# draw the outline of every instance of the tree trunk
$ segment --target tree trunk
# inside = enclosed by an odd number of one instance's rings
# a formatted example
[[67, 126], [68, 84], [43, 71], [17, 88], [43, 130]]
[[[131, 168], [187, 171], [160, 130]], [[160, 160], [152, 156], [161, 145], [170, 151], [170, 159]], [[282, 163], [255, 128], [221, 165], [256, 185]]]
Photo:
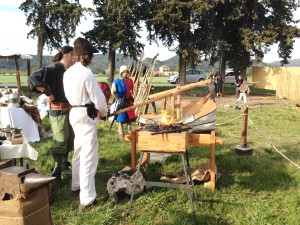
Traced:
[[45, 22], [46, 14], [45, 16], [46, 1], [44, 0], [39, 0], [39, 5], [40, 9], [38, 10], [39, 16], [38, 14], [39, 22], [39, 28], [37, 32], [38, 40], [37, 50], [37, 54], [38, 66], [37, 64], [38, 69], [41, 68], [42, 68], [43, 64], [42, 60], [43, 56], [43, 49], [45, 41]]
[[[225, 57], [222, 57], [221, 64], [221, 71], [220, 72], [223, 79], [223, 80], [224, 82], [225, 81], [225, 77], [226, 65], [226, 61]], [[224, 91], [225, 83], [223, 82], [222, 88], [222, 92], [224, 95]]]
[[241, 74], [243, 79], [247, 79], [246, 68], [244, 68], [240, 70], [240, 74]]
[[114, 50], [110, 48], [109, 52], [108, 61], [108, 80], [109, 86], [111, 86], [114, 80], [115, 68], [115, 54], [116, 56], [115, 50]]
[[42, 68], [43, 64], [42, 60], [43, 56], [43, 52], [44, 40], [43, 42], [44, 38], [41, 36], [38, 37], [37, 53], [37, 63], [38, 69]]
[[226, 63], [226, 59], [223, 57], [221, 61], [221, 68], [220, 72], [222, 75], [223, 80], [225, 77]]
[[186, 60], [181, 56], [183, 55], [179, 54], [179, 83], [181, 86], [186, 84]]

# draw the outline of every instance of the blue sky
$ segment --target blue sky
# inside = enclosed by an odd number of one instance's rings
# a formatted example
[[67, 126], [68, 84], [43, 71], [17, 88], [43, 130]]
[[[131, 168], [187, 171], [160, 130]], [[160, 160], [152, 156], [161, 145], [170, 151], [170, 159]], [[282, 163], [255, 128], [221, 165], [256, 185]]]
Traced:
[[[16, 0], [0, 0], [0, 28], [1, 32], [0, 39], [0, 49], [4, 48], [8, 48], [17, 52], [28, 54], [32, 54], [36, 55], [37, 49], [37, 39], [27, 39], [27, 33], [31, 30], [26, 24], [26, 18], [23, 11], [19, 10], [18, 8], [22, 1]], [[153, 57], [159, 52], [158, 60], [165, 60], [174, 56], [176, 54], [170, 51], [165, 47], [160, 44], [156, 44], [148, 45], [148, 43], [145, 47], [145, 57]], [[93, 28], [92, 18], [88, 18], [88, 20], [82, 20], [81, 24], [77, 27], [76, 36], [72, 41], [71, 39], [71, 45], [75, 38], [79, 37], [81, 32], [85, 32]], [[277, 47], [278, 46], [274, 45], [269, 53], [265, 55], [264, 62], [270, 62], [279, 60], [277, 52]], [[292, 55], [292, 59], [300, 58], [300, 38], [296, 39], [294, 50]], [[83, 3], [87, 6], [92, 6], [92, 0], [82, 0], [81, 3]], [[141, 41], [146, 45], [146, 32], [141, 32], [142, 36]], [[44, 48], [44, 55], [55, 54], [57, 51], [49, 52], [47, 48]], [[300, 10], [298, 9], [296, 13], [294, 13], [296, 19], [300, 19]]]

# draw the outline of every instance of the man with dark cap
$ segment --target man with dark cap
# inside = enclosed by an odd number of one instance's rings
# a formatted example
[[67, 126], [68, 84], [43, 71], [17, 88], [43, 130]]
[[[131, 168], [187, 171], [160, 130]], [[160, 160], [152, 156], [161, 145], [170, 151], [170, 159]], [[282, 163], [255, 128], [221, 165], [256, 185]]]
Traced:
[[71, 165], [68, 159], [69, 151], [73, 151], [74, 134], [71, 126], [69, 122], [69, 114], [70, 106], [64, 92], [63, 81], [64, 72], [73, 64], [73, 47], [69, 46], [64, 46], [52, 59], [53, 63], [42, 68], [29, 76], [28, 81], [30, 89], [34, 92], [43, 93], [47, 96], [47, 100], [50, 104], [49, 119], [53, 135], [53, 142], [51, 148], [51, 152], [54, 158], [55, 164], [51, 175], [56, 177], [56, 182], [60, 184], [61, 182], [61, 176], [62, 172], [72, 173], [69, 168]]
[[68, 100], [72, 107], [70, 114], [70, 122], [73, 128], [75, 134], [74, 149], [74, 153], [72, 161], [72, 179], [71, 188], [72, 192], [79, 192], [80, 201], [79, 208], [79, 212], [84, 212], [88, 210], [93, 206], [97, 204], [95, 182], [95, 178], [98, 162], [98, 142], [96, 125], [99, 120], [97, 116], [99, 111], [101, 117], [105, 117], [108, 113], [108, 109], [105, 97], [99, 86], [95, 77], [88, 65], [92, 63], [93, 55], [97, 51], [90, 43], [90, 42], [83, 38], [77, 38], [74, 42], [74, 59], [75, 63], [65, 72], [63, 81], [65, 93]]

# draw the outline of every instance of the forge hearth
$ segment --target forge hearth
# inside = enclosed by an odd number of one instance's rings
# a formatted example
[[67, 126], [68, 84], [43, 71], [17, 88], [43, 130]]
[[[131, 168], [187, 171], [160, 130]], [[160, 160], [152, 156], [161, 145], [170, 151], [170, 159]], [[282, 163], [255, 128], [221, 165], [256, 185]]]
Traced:
[[146, 131], [151, 132], [152, 135], [158, 134], [171, 133], [178, 133], [189, 130], [189, 128], [188, 127], [181, 124], [172, 124], [168, 125], [152, 124], [145, 124], [147, 125], [142, 125], [136, 130], [141, 131]]

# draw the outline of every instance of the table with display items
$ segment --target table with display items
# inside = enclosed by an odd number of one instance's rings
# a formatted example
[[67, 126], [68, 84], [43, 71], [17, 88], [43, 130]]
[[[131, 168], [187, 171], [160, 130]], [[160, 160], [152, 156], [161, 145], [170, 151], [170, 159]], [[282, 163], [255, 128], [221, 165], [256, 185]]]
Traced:
[[0, 127], [7, 127], [8, 125], [12, 128], [22, 128], [22, 132], [26, 141], [29, 142], [36, 142], [40, 141], [40, 137], [37, 123], [33, 120], [31, 116], [22, 108], [18, 108], [0, 107], [0, 121], [2, 126]]

